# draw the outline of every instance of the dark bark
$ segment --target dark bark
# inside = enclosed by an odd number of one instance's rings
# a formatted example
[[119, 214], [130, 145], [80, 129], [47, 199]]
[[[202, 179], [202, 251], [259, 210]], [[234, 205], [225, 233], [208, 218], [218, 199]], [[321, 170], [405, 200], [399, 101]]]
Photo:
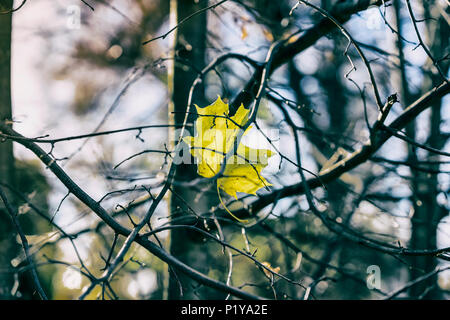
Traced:
[[[10, 74], [11, 74], [11, 41], [12, 13], [7, 14], [0, 14], [0, 121], [10, 123], [12, 119]], [[0, 203], [0, 268], [11, 268], [11, 261], [14, 257], [16, 252], [15, 235], [11, 221], [6, 213], [4, 206]], [[0, 141], [0, 181], [10, 185], [14, 185], [14, 160], [12, 142], [10, 139], [5, 141]], [[11, 298], [11, 292], [14, 282], [14, 273], [1, 273], [0, 274], [0, 299]], [[12, 9], [13, 0], [0, 1], [0, 12], [6, 12]]]
[[[171, 86], [172, 105], [169, 111], [169, 116], [175, 125], [182, 125], [185, 117], [190, 87], [197, 75], [196, 70], [201, 70], [205, 64], [206, 34], [206, 25], [207, 21], [206, 14], [200, 14], [185, 22], [177, 29], [175, 37], [175, 60], [169, 85]], [[170, 239], [170, 253], [185, 263], [202, 272], [208, 272], [207, 252], [200, 249], [199, 243], [202, 239], [197, 235], [188, 230], [180, 229], [171, 232]], [[170, 196], [170, 216], [174, 218], [192, 214], [191, 209], [199, 212], [203, 212], [209, 209], [207, 195], [202, 195], [199, 199], [197, 190], [174, 184]], [[192, 291], [192, 287], [198, 285], [190, 279], [181, 274], [177, 275], [170, 273], [167, 298], [174, 299], [196, 298]], [[186, 17], [208, 6], [206, 1], [197, 2], [192, 0], [182, 1], [171, 0], [171, 11], [176, 10], [176, 18], [177, 24]], [[175, 182], [186, 182], [197, 178], [196, 164], [182, 164], [176, 167]], [[199, 105], [204, 105], [203, 88], [199, 86], [194, 97], [194, 102]], [[188, 123], [193, 123], [193, 118], [190, 114]], [[173, 135], [172, 140], [177, 141], [178, 137]], [[180, 290], [180, 284], [183, 288], [183, 296]]]

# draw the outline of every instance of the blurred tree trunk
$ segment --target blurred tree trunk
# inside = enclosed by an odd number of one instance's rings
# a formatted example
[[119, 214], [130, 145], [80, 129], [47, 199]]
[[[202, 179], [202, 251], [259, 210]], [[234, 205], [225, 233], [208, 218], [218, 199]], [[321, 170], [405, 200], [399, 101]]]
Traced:
[[[175, 60], [169, 72], [169, 88], [172, 99], [169, 109], [169, 121], [173, 124], [183, 125], [190, 87], [197, 75], [196, 70], [201, 70], [205, 64], [205, 57], [207, 25], [206, 14], [200, 14], [183, 23], [176, 31], [174, 38]], [[202, 272], [208, 272], [208, 254], [198, 246], [198, 242], [202, 240], [196, 235], [189, 231], [178, 229], [170, 233], [170, 253], [192, 267]], [[174, 183], [170, 196], [170, 217], [175, 219], [186, 214], [191, 215], [190, 208], [200, 213], [208, 210], [208, 196], [202, 195], [199, 199], [197, 190]], [[197, 285], [181, 274], [170, 273], [167, 294], [167, 299], [181, 299], [196, 298], [191, 289]], [[181, 0], [171, 0], [170, 12], [171, 25], [176, 25], [183, 19], [193, 13], [207, 6], [207, 1]], [[178, 165], [175, 177], [176, 182], [187, 182], [197, 178], [196, 165], [192, 163]], [[194, 98], [195, 104], [204, 105], [203, 88], [199, 87]], [[173, 129], [169, 136], [170, 141], [177, 141], [178, 137]], [[193, 117], [189, 115], [189, 123], [193, 123]], [[181, 295], [180, 284], [184, 289]]]
[[[348, 101], [346, 88], [342, 81], [349, 81], [342, 77], [339, 71], [347, 62], [345, 58], [341, 53], [341, 48], [346, 45], [338, 39], [334, 39], [334, 50], [331, 52], [325, 52], [323, 55], [324, 64], [320, 73], [319, 80], [324, 90], [328, 94], [327, 103], [328, 114], [330, 118], [328, 127], [325, 131], [336, 134], [336, 141], [337, 144], [335, 152], [337, 151], [340, 143], [345, 141], [338, 138], [338, 133], [345, 134], [349, 126], [347, 115]], [[335, 218], [341, 217], [346, 225], [350, 220], [353, 212], [346, 212], [345, 208], [347, 204], [348, 191], [342, 187], [342, 181], [337, 180], [331, 183], [327, 187], [327, 194], [329, 201], [329, 205], [328, 209]], [[325, 263], [330, 263], [336, 255], [338, 255], [341, 248], [344, 243], [338, 234], [329, 243], [321, 256], [321, 261]], [[327, 270], [323, 265], [319, 265], [312, 275], [312, 279], [318, 279], [325, 275]], [[325, 153], [327, 159], [333, 156], [329, 153]], [[356, 191], [356, 186], [348, 186]], [[320, 145], [315, 146], [320, 150], [325, 151], [320, 149]], [[340, 256], [339, 260], [343, 259]]]
[[[5, 121], [10, 122], [12, 119], [10, 74], [11, 74], [11, 41], [12, 13], [7, 14], [0, 14], [0, 121]], [[9, 216], [5, 213], [3, 203], [0, 203], [0, 268], [3, 270], [12, 268], [10, 261], [15, 257], [16, 249], [16, 245], [15, 236]], [[14, 164], [13, 147], [10, 139], [5, 141], [0, 141], [0, 182], [13, 186], [14, 184]], [[12, 298], [11, 292], [14, 282], [14, 274], [7, 272], [0, 272], [0, 299], [5, 299]], [[0, 11], [6, 12], [12, 9], [13, 0], [0, 1]]]
[[[437, 174], [414, 170], [412, 170], [413, 182], [412, 180], [414, 213], [412, 226], [411, 247], [418, 249], [435, 249], [437, 246], [437, 228], [439, 221], [448, 213], [437, 203], [437, 197], [439, 192]], [[448, 46], [449, 32], [448, 26], [438, 11], [438, 6], [433, 0], [423, 4], [424, 14], [428, 41], [428, 45], [433, 56], [439, 59]], [[440, 134], [440, 127], [442, 119], [441, 114], [442, 101], [440, 100], [433, 104], [431, 109], [428, 138], [426, 143], [433, 148], [442, 149], [446, 141]], [[437, 275], [412, 287], [410, 292], [411, 298], [440, 299], [439, 287], [437, 283]], [[410, 274], [411, 280], [420, 277], [424, 273], [432, 271], [437, 265], [437, 261], [435, 257], [431, 256], [413, 257], [413, 267]], [[432, 86], [436, 85], [442, 81], [439, 75], [435, 74], [425, 79], [423, 86], [426, 90]], [[439, 161], [439, 156], [429, 152], [424, 160], [429, 161]], [[414, 152], [411, 158], [412, 161], [419, 161], [414, 149], [410, 148], [410, 153]], [[439, 170], [439, 164], [428, 166], [432, 170]], [[444, 72], [446, 73], [448, 69], [448, 63], [445, 64]], [[430, 70], [435, 67], [429, 62]], [[445, 63], [440, 63], [441, 68]]]
[[[427, 218], [427, 213], [420, 199], [418, 199], [418, 191], [421, 172], [411, 169], [411, 173], [412, 179], [410, 185], [412, 193], [411, 199], [414, 212], [412, 220], [412, 225], [411, 246], [416, 249], [423, 248], [428, 248], [427, 234], [428, 234], [427, 226], [432, 223]], [[405, 62], [404, 51], [403, 28], [401, 15], [402, 9], [402, 2], [399, 0], [394, 0], [394, 7], [396, 23], [397, 35], [396, 43], [398, 54], [400, 85], [400, 101], [405, 109], [413, 100], [408, 85]], [[412, 263], [412, 268], [410, 272], [410, 280], [414, 280], [423, 274], [425, 270], [435, 267], [435, 262], [427, 257], [414, 257]], [[416, 286], [410, 291], [411, 298], [417, 297], [430, 283], [435, 281], [435, 279], [430, 279], [421, 285]], [[417, 163], [416, 147], [407, 143], [408, 153], [408, 161], [412, 163]], [[406, 128], [406, 133], [410, 138], [415, 139], [415, 121], [412, 121]]]

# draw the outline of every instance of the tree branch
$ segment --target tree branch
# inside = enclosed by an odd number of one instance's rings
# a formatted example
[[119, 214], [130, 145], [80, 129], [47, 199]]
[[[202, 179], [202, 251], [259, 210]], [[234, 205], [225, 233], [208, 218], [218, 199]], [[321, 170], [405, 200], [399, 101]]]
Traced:
[[[55, 175], [67, 188], [71, 193], [87, 206], [101, 219], [118, 234], [128, 237], [132, 231], [121, 225], [112, 217], [108, 213], [99, 203], [92, 198], [73, 181], [57, 163], [57, 162], [36, 144], [30, 141], [0, 121], [0, 131], [10, 136], [15, 141], [34, 153]], [[160, 259], [201, 284], [243, 299], [258, 300], [263, 298], [225, 284], [214, 279], [208, 277], [180, 261], [152, 242], [144, 238], [137, 235], [134, 240], [136, 242]]]

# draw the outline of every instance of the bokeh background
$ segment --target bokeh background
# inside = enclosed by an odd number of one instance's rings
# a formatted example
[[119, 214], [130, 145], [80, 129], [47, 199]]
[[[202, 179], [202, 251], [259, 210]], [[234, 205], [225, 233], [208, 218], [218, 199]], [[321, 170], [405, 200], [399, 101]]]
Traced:
[[[143, 45], [144, 41], [166, 33], [174, 25], [169, 0], [88, 0], [94, 10], [78, 0], [33, 0], [13, 14], [12, 41], [12, 104], [14, 129], [25, 136], [57, 138], [132, 127], [168, 124], [171, 116], [169, 109], [172, 99], [170, 70], [174, 65], [195, 77], [197, 71], [222, 54], [234, 52], [262, 62], [272, 42], [300, 30], [300, 34], [320, 21], [321, 15], [302, 4], [290, 14], [296, 1], [231, 0], [194, 18], [179, 32]], [[229, 253], [218, 244], [200, 237], [186, 238], [182, 248], [191, 247], [183, 259], [209, 276], [265, 297], [281, 299], [303, 299], [309, 286], [311, 293], [308, 299], [381, 299], [438, 266], [447, 267], [449, 263], [433, 258], [422, 261], [387, 254], [358, 245], [330, 231], [310, 210], [304, 195], [281, 199], [257, 213], [273, 231], [256, 226], [245, 229], [231, 223], [223, 226], [226, 241], [296, 281], [290, 282], [267, 274], [250, 259], [234, 253], [232, 273], [229, 279]], [[264, 172], [274, 190], [301, 181], [297, 167], [287, 160], [296, 158], [295, 139], [285, 118], [289, 117], [299, 130], [303, 168], [317, 174], [336, 151], [350, 152], [359, 148], [369, 137], [365, 116], [372, 123], [378, 116], [366, 70], [353, 46], [347, 51], [356, 68], [346, 77], [351, 67], [345, 52], [349, 41], [338, 31], [333, 31], [283, 65], [271, 76], [267, 94], [262, 100], [257, 119], [259, 127], [244, 142], [249, 145], [279, 149]], [[319, 203], [340, 223], [344, 223], [364, 235], [387, 242], [415, 248], [422, 242], [440, 248], [450, 246], [449, 209], [450, 165], [448, 157], [411, 147], [401, 139], [391, 138], [370, 160], [314, 193]], [[95, 275], [100, 275], [115, 235], [85, 206], [71, 194], [31, 152], [15, 143], [14, 150], [19, 192], [66, 232], [78, 235], [72, 241], [34, 211], [29, 203], [19, 200], [17, 204], [44, 288], [51, 299], [77, 299], [91, 282], [80, 272], [81, 262]], [[136, 220], [146, 212], [147, 187], [156, 195], [168, 170], [165, 154], [143, 153], [115, 167], [125, 159], [146, 150], [163, 150], [170, 145], [170, 128], [158, 127], [60, 142], [53, 145], [42, 145], [83, 189], [112, 213], [142, 200], [130, 213]], [[440, 82], [439, 76], [425, 51], [420, 47], [404, 1], [393, 0], [386, 6], [373, 6], [352, 16], [345, 26], [366, 54], [375, 73], [382, 98], [398, 92], [400, 103], [394, 104], [386, 123], [402, 113], [403, 108]], [[134, 244], [111, 283], [115, 295], [103, 292], [100, 285], [85, 298], [166, 299], [167, 266], [140, 246]], [[201, 106], [211, 103], [219, 96], [230, 102], [242, 89], [255, 70], [250, 65], [238, 60], [229, 60], [207, 75], [202, 84], [203, 94], [192, 101]], [[440, 1], [410, 1], [417, 17], [430, 17], [417, 24], [426, 44], [439, 59], [448, 54], [449, 18], [448, 2]], [[449, 152], [450, 99], [447, 95], [433, 108], [422, 113], [408, 132], [415, 140]], [[397, 298], [449, 298], [450, 272], [443, 271], [414, 289], [402, 292]], [[16, 298], [37, 298], [26, 271], [24, 254], [19, 249], [10, 266], [2, 266], [5, 273], [15, 270], [17, 284], [13, 294]], [[185, 298], [226, 298], [225, 294], [203, 287], [191, 281], [185, 283]], [[152, 218], [153, 229], [169, 222], [170, 208], [166, 198], [157, 208]], [[367, 287], [367, 269], [370, 265], [379, 267], [381, 286], [376, 291]], [[183, 50], [204, 55], [204, 62], [197, 65], [183, 64]], [[195, 191], [201, 202], [208, 198], [206, 210], [219, 205], [215, 195], [202, 189]], [[189, 34], [204, 32], [203, 47], [190, 44]], [[413, 155], [425, 171], [415, 171], [405, 164]], [[292, 250], [275, 235], [282, 234], [301, 251]], [[328, 11], [335, 5], [334, 1], [312, 1]], [[186, 1], [189, 5], [204, 8], [214, 1]], [[426, 233], [414, 227], [414, 218], [427, 225]], [[165, 231], [157, 234], [166, 247], [170, 233]], [[126, 225], [132, 226], [123, 211], [118, 219]], [[448, 77], [448, 58], [439, 63]], [[421, 197], [419, 188], [428, 188], [426, 202]], [[430, 220], [423, 221], [431, 209], [437, 212]], [[402, 66], [399, 55], [399, 36], [402, 44]], [[364, 90], [367, 108], [363, 103], [359, 89]], [[263, 133], [271, 135], [273, 146], [264, 138]], [[229, 207], [242, 205], [248, 198]], [[424, 207], [424, 215], [415, 214]]]

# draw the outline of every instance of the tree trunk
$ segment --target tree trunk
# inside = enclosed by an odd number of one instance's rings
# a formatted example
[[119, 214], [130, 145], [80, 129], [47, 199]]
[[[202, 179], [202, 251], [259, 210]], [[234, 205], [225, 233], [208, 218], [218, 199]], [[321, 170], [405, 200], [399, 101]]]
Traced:
[[[12, 120], [11, 99], [11, 89], [10, 78], [11, 70], [11, 41], [12, 13], [7, 14], [0, 14], [0, 121], [5, 121], [9, 122]], [[15, 247], [15, 236], [10, 219], [5, 210], [3, 203], [0, 203], [0, 267], [2, 270], [11, 269], [11, 261], [14, 257], [16, 252]], [[11, 140], [0, 140], [0, 182], [9, 185], [14, 185], [14, 163], [13, 148]], [[11, 272], [0, 272], [0, 299], [5, 299], [12, 298], [11, 294], [11, 290], [14, 284], [14, 274]], [[0, 1], [0, 11], [5, 12], [12, 9], [13, 0]]]
[[[414, 212], [412, 219], [412, 232], [410, 242], [410, 246], [415, 249], [423, 249], [432, 250], [436, 248], [437, 225], [443, 216], [443, 211], [437, 202], [438, 188], [437, 174], [420, 171], [411, 168], [411, 185], [412, 195], [411, 199]], [[441, 101], [437, 101], [431, 109], [429, 136], [427, 144], [435, 149], [440, 149], [445, 145], [440, 137], [441, 111]], [[413, 286], [409, 293], [411, 298], [440, 299], [436, 275]], [[412, 265], [410, 271], [410, 280], [414, 280], [436, 268], [437, 264], [436, 258], [432, 256], [417, 256], [412, 258]], [[402, 100], [404, 106], [407, 106], [414, 100], [409, 92], [407, 78], [405, 71], [405, 62], [403, 54], [403, 42], [399, 36], [397, 41], [400, 63]], [[439, 33], [442, 29], [438, 26], [443, 21], [437, 21], [432, 35], [428, 39], [434, 41], [429, 45], [433, 54], [437, 56], [446, 48], [445, 39]], [[408, 145], [408, 161], [417, 166], [421, 166], [419, 160], [416, 147]], [[403, 35], [400, 15], [401, 9], [401, 1], [395, 0], [394, 4], [398, 34]], [[441, 82], [433, 75], [432, 79], [425, 79], [423, 86], [427, 91], [430, 86]], [[415, 140], [415, 122], [406, 128], [409, 137]], [[428, 5], [423, 5], [429, 31], [431, 18]], [[439, 157], [430, 152], [424, 160], [431, 161], [438, 161]], [[439, 165], [431, 165], [427, 168], [435, 171], [439, 170]]]
[[[201, 70], [205, 64], [205, 58], [207, 23], [206, 14], [202, 13], [188, 20], [178, 28], [174, 37], [175, 60], [169, 71], [169, 88], [172, 99], [169, 109], [169, 122], [179, 125], [183, 123], [185, 115], [190, 87], [197, 75], [196, 70]], [[187, 264], [202, 272], [207, 272], [208, 264], [208, 256], [197, 235], [181, 229], [171, 232], [170, 239], [170, 253]], [[197, 199], [198, 191], [174, 183], [169, 201], [170, 215], [172, 219], [185, 215], [191, 215], [190, 208], [199, 213], [209, 210], [207, 197], [204, 195]], [[196, 297], [191, 290], [196, 284], [181, 274], [170, 273], [166, 299], [191, 299]], [[181, 0], [171, 0], [171, 25], [176, 25], [184, 18], [207, 6], [207, 1]], [[196, 165], [191, 162], [191, 164], [181, 164], [176, 167], [175, 182], [186, 182], [197, 178]], [[203, 88], [198, 88], [194, 100], [197, 105], [204, 105]], [[168, 138], [172, 141], [177, 141], [178, 137], [173, 129]], [[189, 115], [189, 123], [193, 122], [193, 117]], [[179, 289], [182, 284], [183, 292]]]

